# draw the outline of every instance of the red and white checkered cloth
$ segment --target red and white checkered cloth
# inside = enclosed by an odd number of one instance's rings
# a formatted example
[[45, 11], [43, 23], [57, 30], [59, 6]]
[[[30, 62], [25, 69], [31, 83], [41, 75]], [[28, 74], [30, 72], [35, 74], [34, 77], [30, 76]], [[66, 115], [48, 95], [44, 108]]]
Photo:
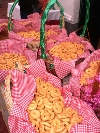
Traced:
[[28, 15], [28, 19], [34, 19], [32, 20], [37, 21], [41, 19], [41, 15], [40, 17], [39, 13], [35, 13]]
[[90, 55], [90, 54], [89, 50], [94, 51], [94, 49], [90, 43], [86, 41], [85, 42], [83, 38], [76, 35], [77, 34], [73, 32], [73, 33], [70, 34], [69, 37], [65, 38], [67, 39], [62, 39], [57, 42], [58, 43], [55, 43], [51, 42], [53, 43], [48, 43], [46, 46], [47, 50], [49, 50], [56, 45], [57, 45], [62, 42], [75, 42], [79, 44], [83, 44], [85, 48], [85, 50], [84, 54], [80, 56], [76, 59], [71, 61], [65, 62], [66, 61], [61, 61], [59, 58], [55, 57], [53, 57], [54, 61], [54, 65], [55, 71], [58, 77], [61, 79], [68, 75], [71, 71], [72, 68], [75, 68], [75, 62], [79, 60], [81, 58], [85, 58]]
[[36, 61], [32, 64], [30, 66], [27, 70], [27, 74], [31, 75], [36, 78], [36, 77], [40, 77], [48, 81], [52, 84], [53, 84], [58, 87], [61, 87], [61, 80], [55, 76], [51, 74], [46, 71], [45, 63], [43, 59], [40, 59]]
[[[34, 29], [35, 28], [36, 30], [36, 27], [39, 27], [38, 29], [40, 29], [40, 26], [41, 16], [37, 13], [35, 13], [30, 15], [29, 14], [28, 19], [27, 19], [13, 20], [12, 22], [14, 27], [13, 31], [17, 33], [17, 32], [24, 31], [29, 31]], [[22, 25], [22, 23], [23, 23], [26, 22], [26, 24]]]
[[90, 106], [85, 102], [80, 99], [73, 96], [72, 97], [70, 92], [66, 92], [66, 96], [64, 96], [65, 98], [64, 102], [66, 105], [66, 107], [70, 107], [69, 106], [73, 108], [74, 109], [79, 112], [79, 113], [83, 118], [83, 120], [81, 124], [74, 125], [71, 129], [70, 133], [100, 133], [100, 122], [94, 113], [94, 112]]
[[12, 80], [13, 82], [12, 93], [13, 103], [14, 101], [13, 106], [12, 112], [8, 120], [8, 123], [10, 128], [10, 132], [13, 133], [35, 133], [35, 130], [34, 129], [28, 120], [28, 115], [26, 111], [26, 109], [28, 105], [32, 99], [34, 95], [34, 92], [36, 88], [36, 84], [34, 78], [30, 75], [25, 74], [15, 70], [11, 71]]
[[[45, 27], [46, 31], [51, 30], [56, 31], [54, 32], [58, 33], [58, 35], [52, 34], [47, 38], [50, 39], [51, 39], [51, 38], [55, 40], [58, 40], [62, 38], [66, 38], [68, 35], [65, 29], [63, 28], [61, 28], [60, 30], [59, 25], [45, 25]], [[33, 21], [35, 17], [35, 21], [36, 20], [40, 21], [39, 20], [41, 21], [41, 16], [37, 13], [33, 13], [35, 14], [28, 15], [28, 19], [33, 19]], [[36, 30], [37, 29], [36, 26], [36, 24], [35, 26], [33, 22], [33, 28], [34, 26]], [[39, 24], [41, 26], [38, 22], [37, 25]], [[39, 28], [38, 32], [40, 30]]]
[[[27, 107], [30, 102], [33, 98], [34, 94], [34, 92], [36, 89], [36, 84], [34, 79], [32, 75], [25, 74], [15, 70], [11, 72], [11, 74], [13, 82], [12, 94], [14, 103], [13, 106], [11, 114], [8, 119], [9, 129], [10, 127], [10, 133], [36, 133], [33, 126], [32, 126], [28, 120], [28, 114], [26, 110]], [[71, 107], [77, 111], [78, 111], [81, 116], [82, 114], [83, 119], [82, 123], [77, 125], [74, 125], [71, 129], [70, 133], [100, 133], [100, 122], [95, 115], [91, 107], [81, 100], [77, 98], [72, 96], [71, 93], [66, 91], [67, 92], [62, 95], [64, 95], [66, 107]], [[53, 80], [51, 77], [52, 83], [53, 83], [54, 78]], [[49, 79], [48, 77], [48, 81], [49, 83]]]
[[[12, 95], [13, 101], [17, 101], [22, 94], [24, 95], [28, 93], [26, 91], [30, 92], [28, 91], [30, 90], [31, 92], [31, 78], [41, 77], [43, 79], [54, 85], [55, 85], [55, 86], [60, 88], [61, 87], [61, 83], [60, 79], [59, 79], [53, 75], [49, 73], [46, 72], [45, 64], [43, 60], [41, 59], [36, 61], [32, 64], [30, 64], [30, 66], [27, 70], [27, 75], [16, 70], [12, 70], [11, 72], [13, 83], [14, 84], [12, 90]], [[24, 88], [26, 87], [27, 88], [28, 86], [28, 89], [25, 90]], [[27, 78], [28, 76], [28, 80]], [[25, 81], [25, 85], [24, 83]], [[23, 91], [24, 89], [24, 93]], [[27, 87], [26, 86], [27, 84]]]
[[[4, 28], [7, 28], [8, 23], [8, 19], [0, 19], [0, 32], [4, 30], [6, 29]], [[3, 24], [3, 25], [2, 26], [2, 24]]]
[[[34, 77], [32, 75], [28, 75], [16, 70], [11, 70], [11, 76], [13, 84], [12, 91], [12, 95], [13, 101], [17, 103], [18, 102], [21, 106], [22, 107], [24, 108], [26, 106], [27, 102], [31, 101], [28, 99], [26, 99], [28, 94], [30, 93], [33, 97], [34, 95], [33, 89], [35, 92], [36, 86], [36, 85]], [[26, 100], [25, 104], [23, 100], [24, 97]]]
[[8, 34], [8, 36], [10, 39], [21, 40], [19, 41], [27, 43], [32, 41], [36, 39], [32, 38], [25, 38], [17, 34], [12, 31], [11, 30]]
[[[46, 29], [45, 27], [46, 31], [51, 30], [57, 33], [58, 34], [52, 34], [48, 37], [48, 41], [50, 39], [52, 39], [56, 41], [60, 41], [58, 40], [65, 39], [67, 36], [68, 38], [68, 36], [67, 32], [65, 28], [59, 28], [59, 25], [46, 25]], [[48, 47], [47, 46], [47, 48], [48, 48]]]
[[[34, 30], [37, 32], [40, 32], [40, 28], [41, 24], [38, 22], [37, 21], [33, 23], [34, 22], [29, 22], [29, 24], [27, 24], [24, 26], [17, 22], [18, 21], [19, 21], [20, 23], [21, 19], [20, 21], [19, 20], [14, 20], [14, 26], [15, 24], [14, 28], [15, 27], [13, 31], [10, 31], [8, 35], [10, 39], [17, 39], [18, 40], [27, 42], [28, 41], [37, 40], [34, 38], [25, 38], [17, 34], [19, 32], [26, 32]], [[53, 40], [58, 41], [59, 39], [63, 39], [67, 37], [68, 36], [66, 30], [64, 28], [60, 29], [58, 25], [50, 25], [52, 26], [48, 25], [45, 25], [45, 31], [47, 31], [51, 30], [57, 33], [58, 34], [52, 33], [51, 34], [47, 39], [47, 42], [49, 40]], [[24, 21], [23, 19], [22, 21]], [[25, 21], [27, 21], [26, 19]]]
[[[29, 62], [29, 64], [33, 63], [36, 59], [37, 57], [36, 53], [35, 53], [30, 50], [26, 49], [26, 44], [16, 40], [11, 39], [8, 39], [0, 41], [0, 54], [7, 52], [11, 53], [15, 53], [24, 55], [26, 57]], [[4, 70], [6, 71], [0, 69], [0, 83], [3, 81], [8, 72], [9, 71]]]
[[86, 68], [88, 68], [90, 63], [94, 61], [100, 60], [100, 49], [99, 49], [95, 51], [91, 54], [79, 65], [77, 65], [79, 66], [75, 68], [77, 69], [73, 69], [73, 71], [77, 71], [76, 75], [75, 76], [72, 72], [72, 77], [70, 79], [69, 85], [71, 89], [72, 93], [73, 91], [74, 96], [75, 96], [79, 97], [80, 95], [80, 88], [82, 87], [79, 83], [80, 78], [82, 73], [83, 73]]

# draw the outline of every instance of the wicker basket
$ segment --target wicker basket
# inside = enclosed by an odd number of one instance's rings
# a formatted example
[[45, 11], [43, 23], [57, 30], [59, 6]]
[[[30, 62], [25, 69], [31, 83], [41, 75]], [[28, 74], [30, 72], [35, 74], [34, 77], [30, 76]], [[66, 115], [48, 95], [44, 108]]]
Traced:
[[0, 40], [8, 39], [8, 30], [6, 28], [5, 30], [0, 32]]
[[[46, 11], [49, 12], [49, 11], [56, 2], [57, 4], [60, 8], [60, 14], [61, 12], [60, 21], [60, 28], [64, 28], [64, 9], [63, 8], [57, 0], [52, 0], [54, 1], [50, 1], [47, 5], [46, 8], [43, 13], [41, 20], [42, 22], [40, 32], [40, 37], [43, 38], [44, 34], [43, 36], [41, 29], [42, 31], [42, 27], [44, 27], [47, 21], [47, 17], [48, 16], [46, 13]], [[12, 31], [14, 27], [13, 25], [12, 18], [12, 13], [16, 5], [19, 1], [20, 0], [16, 0], [13, 4], [10, 10], [9, 14], [8, 27], [8, 31]], [[41, 58], [43, 58], [45, 61], [48, 72], [53, 73], [55, 75], [56, 75], [55, 71], [53, 67], [49, 67], [53, 65], [51, 64], [53, 64], [51, 59], [46, 58], [42, 56], [38, 57]], [[43, 40], [40, 40], [40, 45], [41, 51], [45, 49], [42, 48], [41, 41]], [[46, 15], [46, 19], [45, 16], [46, 14], [47, 16]], [[44, 18], [44, 23], [43, 21]], [[45, 57], [45, 52], [44, 55]], [[48, 8], [49, 6], [49, 10]]]
[[0, 85], [0, 110], [2, 113], [3, 118], [8, 129], [9, 132], [8, 121], [8, 116], [10, 115], [11, 111], [11, 110], [13, 103], [11, 95], [11, 91], [9, 90], [7, 89], [9, 88], [5, 89], [5, 84], [3, 81]]
[[8, 30], [7, 25], [8, 19], [0, 19], [0, 40], [4, 40], [4, 39], [8, 38]]
[[65, 24], [64, 17], [64, 10], [60, 3], [56, 0], [52, 0], [49, 2], [48, 3], [43, 13], [41, 20], [40, 36], [40, 43], [41, 55], [42, 56], [38, 57], [44, 59], [46, 67], [48, 72], [54, 74], [56, 76], [57, 76], [53, 65], [53, 59], [51, 58], [47, 58], [45, 46], [45, 41], [44, 43], [45, 37], [45, 32], [44, 34], [45, 30], [45, 25], [47, 21], [47, 19], [48, 13], [51, 8], [52, 7], [53, 7], [56, 2], [58, 6], [59, 6], [61, 15], [59, 20], [60, 28], [64, 28]]
[[[64, 10], [60, 4], [57, 0], [51, 0], [47, 5], [44, 11], [41, 19], [41, 23], [40, 36], [40, 43], [41, 53], [41, 57], [40, 58], [44, 59], [46, 63], [47, 70], [49, 70], [49, 72], [54, 73], [52, 74], [56, 75], [53, 64], [53, 59], [49, 56], [47, 56], [45, 45], [45, 26], [47, 19], [48, 13], [52, 6], [56, 3], [57, 3], [60, 8], [61, 17], [60, 18], [60, 28], [64, 28]], [[87, 26], [87, 25], [89, 18], [89, 10], [87, 10], [86, 14], [86, 18], [87, 18], [83, 27], [83, 30], [81, 35], [79, 35], [84, 37]], [[87, 8], [91, 7], [90, 6], [90, 4], [88, 0], [87, 1]], [[80, 59], [77, 63], [77, 64], [80, 63]], [[83, 60], [82, 58], [81, 63]]]

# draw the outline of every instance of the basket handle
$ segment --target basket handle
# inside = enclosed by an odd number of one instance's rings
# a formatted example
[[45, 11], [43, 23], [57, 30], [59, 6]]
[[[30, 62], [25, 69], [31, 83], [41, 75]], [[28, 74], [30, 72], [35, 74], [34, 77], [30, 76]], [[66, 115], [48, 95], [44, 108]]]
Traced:
[[82, 34], [79, 36], [84, 36], [87, 28], [87, 26], [89, 19], [89, 13], [90, 5], [90, 1], [88, 0], [86, 0], [86, 10], [85, 23], [83, 27]]
[[59, 0], [50, 0], [47, 4], [45, 9], [42, 15], [41, 20], [40, 36], [40, 41], [41, 55], [42, 60], [43, 59], [47, 58], [47, 56], [45, 52], [45, 24], [47, 20], [48, 16], [48, 13], [51, 8], [52, 8], [55, 3], [57, 3], [58, 7], [59, 5], [60, 11], [60, 15], [61, 13], [60, 20], [60, 28], [63, 28], [64, 26], [64, 9], [58, 1]]
[[8, 24], [8, 31], [14, 30], [13, 29], [12, 16], [12, 14], [16, 5], [19, 1], [20, 0], [15, 0], [15, 1], [12, 6], [9, 13]]

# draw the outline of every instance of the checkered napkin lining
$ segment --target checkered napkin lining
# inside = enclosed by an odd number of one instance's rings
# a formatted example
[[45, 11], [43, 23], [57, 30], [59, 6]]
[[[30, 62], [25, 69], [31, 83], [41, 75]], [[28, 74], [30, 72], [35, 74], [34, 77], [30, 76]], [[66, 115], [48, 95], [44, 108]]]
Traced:
[[[11, 73], [13, 82], [12, 95], [14, 103], [13, 106], [12, 112], [8, 119], [8, 123], [10, 128], [10, 132], [13, 133], [36, 133], [35, 129], [34, 128], [30, 123], [28, 120], [28, 114], [26, 110], [26, 109], [28, 105], [32, 99], [34, 95], [34, 93], [36, 89], [36, 83], [34, 79], [34, 76], [40, 76], [40, 75], [45, 78], [45, 81], [47, 78], [47, 81], [53, 84], [56, 84], [59, 88], [59, 78], [58, 80], [56, 79], [58, 78], [51, 74], [49, 74], [45, 71], [45, 67], [42, 67], [44, 63], [43, 64], [43, 60], [40, 60], [34, 63], [36, 64], [33, 67], [36, 67], [36, 72], [35, 69], [30, 74], [32, 75], [22, 73], [18, 71], [14, 70]], [[70, 133], [100, 133], [100, 123], [90, 106], [81, 100], [77, 98], [72, 96], [70, 92], [66, 91], [62, 91], [64, 96], [65, 100], [66, 107], [70, 106], [71, 107], [79, 112], [80, 116], [81, 114], [83, 118], [83, 122], [81, 124], [75, 125], [72, 127]], [[31, 66], [30, 73], [32, 69], [33, 68]], [[42, 73], [42, 70], [44, 70], [44, 73]], [[37, 71], [38, 67], [39, 69], [37, 73]], [[63, 90], [62, 87], [61, 89]], [[39, 67], [40, 65], [40, 69]]]
[[[37, 58], [36, 55], [37, 57], [36, 53], [34, 53], [30, 50], [26, 49], [26, 44], [16, 40], [11, 39], [8, 39], [0, 41], [0, 54], [7, 52], [21, 54], [25, 56], [29, 62], [29, 64], [33, 63], [36, 59]], [[8, 73], [9, 71], [4, 70], [0, 70], [0, 82], [2, 82]]]
[[[36, 25], [40, 25], [41, 16], [37, 13], [35, 13], [30, 15], [29, 14], [28, 19], [27, 19], [13, 20], [12, 22], [14, 27], [13, 31], [17, 33], [18, 32], [23, 31], [27, 31], [31, 30], [36, 27], [38, 26]], [[27, 23], [23, 25], [21, 24], [22, 22], [27, 22]], [[21, 23], [20, 23], [20, 22], [21, 22]]]
[[99, 60], [100, 60], [100, 49], [95, 51], [87, 57], [78, 67], [77, 70], [78, 68], [79, 74], [78, 72], [79, 75], [74, 76], [76, 75], [72, 75], [72, 77], [70, 79], [69, 85], [75, 97], [76, 96], [80, 96], [80, 88], [82, 87], [79, 83], [80, 77], [83, 72], [87, 67], [88, 69], [89, 64], [94, 61]]
[[[59, 28], [59, 25], [47, 25], [45, 26], [46, 28], [45, 27], [46, 31], [51, 30], [52, 30], [58, 34], [51, 34], [48, 38], [48, 40], [51, 39], [55, 40], [56, 42], [60, 40], [61, 39], [65, 39], [67, 36], [68, 38], [68, 36], [67, 32], [65, 28]], [[48, 47], [47, 46], [47, 48], [48, 48]]]
[[27, 70], [27, 74], [31, 75], [36, 78], [37, 77], [39, 76], [43, 79], [48, 81], [52, 84], [53, 84], [58, 87], [61, 87], [61, 80], [55, 76], [49, 73], [47, 73], [44, 60], [42, 59], [40, 59], [36, 61], [32, 64], [30, 66]]
[[39, 13], [35, 13], [28, 15], [28, 19], [33, 19], [34, 21], [39, 20], [41, 19], [41, 15], [40, 17]]
[[73, 126], [71, 129], [70, 133], [100, 133], [100, 122], [94, 113], [94, 112], [91, 107], [84, 102], [80, 99], [70, 95], [72, 94], [68, 92], [67, 94], [66, 92], [65, 101], [66, 107], [70, 106], [71, 107], [77, 111], [79, 112], [79, 113], [83, 118], [83, 120], [82, 124], [78, 124]]
[[75, 68], [75, 62], [79, 60], [81, 58], [86, 58], [89, 54], [90, 56], [90, 54], [89, 50], [94, 51], [94, 49], [90, 43], [86, 41], [84, 41], [84, 39], [76, 35], [77, 34], [73, 32], [73, 33], [70, 34], [69, 37], [68, 37], [65, 39], [58, 39], [60, 40], [56, 43], [48, 43], [46, 48], [48, 49], [46, 50], [49, 50], [56, 45], [57, 45], [62, 42], [75, 42], [81, 44], [83, 44], [85, 46], [85, 50], [84, 54], [80, 56], [76, 59], [71, 61], [65, 62], [66, 61], [62, 61], [58, 58], [56, 57], [52, 57], [54, 58], [54, 66], [57, 76], [61, 79], [68, 75], [71, 71], [72, 68]]
[[[7, 23], [8, 23], [8, 20], [6, 19], [0, 19], [0, 24]], [[4, 25], [0, 26], [0, 32], [6, 28], [7, 26], [8, 25]]]
[[[15, 26], [18, 31], [13, 30], [15, 31], [10, 31], [8, 35], [10, 39], [15, 39], [26, 42], [30, 42], [34, 40], [36, 41], [36, 39], [34, 38], [25, 38], [17, 34], [19, 32], [25, 32], [34, 30], [38, 32], [40, 32], [40, 24], [36, 23], [33, 23], [32, 27], [30, 27], [28, 26], [23, 28], [21, 24], [20, 27], [21, 27], [20, 30], [17, 28], [19, 26]], [[50, 40], [55, 40], [56, 42], [60, 40], [58, 39], [62, 39], [63, 37], [63, 39], [67, 37], [68, 36], [66, 30], [62, 28], [61, 30], [59, 27], [60, 26], [52, 25], [53, 26], [46, 25], [45, 28], [46, 31], [51, 30], [52, 30], [58, 33], [59, 34], [55, 34], [53, 33], [48, 37], [47, 41]], [[16, 25], [19, 25], [19, 23], [16, 23]], [[37, 41], [39, 41], [38, 39]]]

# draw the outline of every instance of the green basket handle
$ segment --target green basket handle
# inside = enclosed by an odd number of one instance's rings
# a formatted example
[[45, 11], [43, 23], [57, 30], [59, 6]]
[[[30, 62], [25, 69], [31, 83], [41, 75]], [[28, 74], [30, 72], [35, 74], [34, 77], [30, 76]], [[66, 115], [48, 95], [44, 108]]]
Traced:
[[79, 36], [84, 36], [87, 28], [87, 26], [89, 19], [89, 14], [90, 4], [89, 0], [86, 0], [86, 10], [85, 23], [83, 27], [82, 34]]
[[47, 20], [48, 16], [48, 14], [49, 10], [53, 7], [56, 2], [60, 9], [60, 15], [61, 13], [60, 20], [60, 28], [64, 28], [64, 9], [58, 1], [59, 0], [50, 0], [46, 6], [46, 7], [42, 15], [41, 20], [40, 36], [40, 41], [41, 55], [42, 60], [43, 59], [47, 58], [47, 56], [45, 52], [45, 24]]
[[14, 30], [13, 29], [12, 16], [12, 14], [16, 5], [19, 1], [20, 0], [15, 0], [15, 1], [12, 6], [9, 13], [8, 24], [8, 31]]
[[[59, 0], [49, 0], [49, 1], [43, 13], [41, 20], [40, 36], [40, 43], [41, 53], [41, 57], [42, 59], [46, 59], [47, 57], [46, 53], [45, 52], [45, 25], [47, 18], [49, 10], [52, 8], [55, 3], [57, 3], [57, 4], [60, 8], [60, 14], [61, 12], [60, 21], [60, 28], [63, 28], [64, 26], [64, 9], [63, 8], [58, 1]], [[86, 0], [86, 11], [85, 22], [82, 32], [83, 33], [79, 36], [84, 36], [86, 31], [87, 26], [89, 19], [89, 14], [90, 4], [89, 0]]]

